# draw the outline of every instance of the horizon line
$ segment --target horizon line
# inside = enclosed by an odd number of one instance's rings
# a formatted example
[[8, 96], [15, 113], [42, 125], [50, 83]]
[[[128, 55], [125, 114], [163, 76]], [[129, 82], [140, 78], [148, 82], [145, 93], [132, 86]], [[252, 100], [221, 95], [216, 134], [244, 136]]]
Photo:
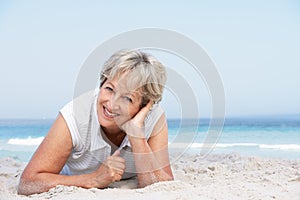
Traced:
[[[259, 114], [249, 115], [229, 115], [224, 117], [224, 119], [236, 119], [241, 118], [239, 119], [260, 118], [266, 118], [285, 117], [300, 117], [300, 113], [296, 113], [292, 114], [291, 113], [287, 114]], [[26, 118], [22, 117], [7, 117], [9, 118], [0, 117], [0, 120], [54, 120], [57, 118], [51, 118], [45, 117], [37, 118], [30, 117]], [[203, 116], [205, 117], [196, 118], [188, 117], [183, 119], [189, 120], [202, 119], [211, 119], [211, 117]], [[181, 119], [180, 117], [168, 117], [167, 120], [176, 120]]]

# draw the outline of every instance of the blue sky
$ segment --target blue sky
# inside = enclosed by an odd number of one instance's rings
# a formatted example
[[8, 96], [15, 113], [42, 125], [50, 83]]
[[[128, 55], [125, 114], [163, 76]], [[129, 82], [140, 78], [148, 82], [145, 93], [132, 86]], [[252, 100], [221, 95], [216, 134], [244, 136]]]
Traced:
[[[106, 40], [117, 34], [134, 29], [146, 27], [155, 27], [173, 30], [188, 36], [204, 48], [215, 64], [222, 78], [226, 96], [226, 116], [238, 116], [284, 114], [300, 114], [300, 94], [299, 90], [300, 82], [300, 61], [299, 57], [300, 47], [300, 4], [296, 1], [199, 1], [96, 1], [11, 1], [1, 0], [0, 6], [0, 118], [54, 118], [60, 108], [72, 98], [77, 75], [83, 62], [96, 47]], [[210, 116], [210, 107], [208, 97], [203, 97], [201, 112], [204, 116]], [[165, 108], [170, 117], [176, 117], [177, 113], [172, 111], [171, 106], [163, 102]], [[172, 66], [179, 68], [178, 63], [174, 62]], [[194, 83], [195, 88], [199, 87]]]

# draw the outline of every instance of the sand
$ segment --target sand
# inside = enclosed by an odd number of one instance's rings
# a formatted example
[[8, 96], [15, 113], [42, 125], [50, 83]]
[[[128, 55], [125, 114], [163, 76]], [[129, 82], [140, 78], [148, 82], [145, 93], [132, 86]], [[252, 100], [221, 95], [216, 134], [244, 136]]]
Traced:
[[[158, 199], [259, 199], [286, 199], [290, 200], [295, 199], [300, 200], [300, 160], [271, 159], [254, 157], [243, 157], [236, 153], [224, 154], [210, 155], [204, 158], [196, 154], [190, 154], [184, 155], [178, 159], [173, 159], [172, 165], [175, 181], [156, 183], [141, 189], [129, 189], [137, 186], [135, 180], [117, 182], [111, 188], [105, 189], [86, 189], [75, 187], [58, 186], [44, 193], [27, 196], [17, 195], [16, 189], [20, 175], [26, 164], [10, 158], [0, 159], [0, 200], [33, 199], [51, 199], [55, 200], [68, 199], [83, 199], [87, 200], [92, 199], [128, 199], [132, 200], [137, 199], [149, 200]], [[178, 158], [174, 154], [171, 158]]]

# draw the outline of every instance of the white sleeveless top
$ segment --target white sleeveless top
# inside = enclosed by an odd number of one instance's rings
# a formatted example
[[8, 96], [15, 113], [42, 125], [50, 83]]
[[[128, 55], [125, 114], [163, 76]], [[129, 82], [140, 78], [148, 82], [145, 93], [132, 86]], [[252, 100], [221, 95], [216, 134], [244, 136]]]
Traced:
[[[122, 178], [123, 179], [129, 178], [135, 176], [135, 166], [130, 144], [126, 136], [119, 147], [113, 147], [103, 139], [103, 133], [98, 120], [97, 111], [97, 99], [99, 91], [97, 88], [97, 90], [88, 92], [78, 97], [63, 107], [60, 111], [65, 120], [70, 132], [73, 146], [72, 151], [66, 163], [61, 172], [61, 174], [70, 175], [75, 175], [91, 173], [98, 169], [101, 164], [113, 153], [112, 150], [119, 149], [121, 150], [121, 156], [126, 160], [126, 168]], [[144, 131], [146, 139], [148, 140], [156, 123], [163, 113], [163, 109], [157, 104], [155, 104], [145, 120], [145, 127]]]

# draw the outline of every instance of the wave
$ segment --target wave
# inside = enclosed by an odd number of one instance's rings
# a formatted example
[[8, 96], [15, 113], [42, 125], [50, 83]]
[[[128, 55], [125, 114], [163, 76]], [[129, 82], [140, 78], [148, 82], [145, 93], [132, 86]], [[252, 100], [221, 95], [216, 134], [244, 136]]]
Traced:
[[215, 146], [220, 148], [233, 147], [257, 147], [261, 149], [271, 149], [288, 150], [300, 150], [300, 145], [296, 144], [267, 144], [249, 143], [231, 143], [227, 144], [218, 144]]
[[[298, 144], [269, 144], [249, 143], [227, 143], [207, 144], [203, 145], [203, 143], [192, 143], [191, 145], [186, 143], [169, 143], [169, 147], [172, 148], [185, 148], [189, 147], [194, 148], [203, 148], [207, 147], [208, 148], [212, 147], [219, 148], [242, 147], [246, 148], [248, 147], [252, 148], [254, 147], [262, 149], [283, 150], [293, 150], [300, 151], [300, 145]], [[30, 136], [26, 138], [12, 138], [8, 140], [7, 144], [14, 145], [35, 146], [39, 145], [39, 144], [43, 141], [44, 137], [31, 138]]]
[[238, 146], [243, 147], [253, 147], [258, 146], [261, 144], [253, 143], [219, 143], [221, 144], [216, 144], [217, 147], [221, 148], [234, 147]]
[[288, 150], [300, 150], [300, 145], [294, 144], [286, 144], [270, 145], [263, 144], [259, 145], [261, 147], [259, 148], [272, 149]]
[[29, 136], [30, 137], [24, 138], [12, 138], [8, 140], [7, 144], [16, 145], [34, 146], [38, 145], [43, 141], [44, 137], [33, 138]]
[[248, 147], [253, 148], [253, 147], [263, 149], [283, 150], [291, 150], [300, 151], [300, 145], [298, 144], [269, 144], [249, 143], [226, 143], [210, 144], [196, 143], [192, 143], [191, 145], [184, 143], [169, 143], [170, 148], [185, 148], [189, 147], [194, 148], [222, 148], [239, 147], [244, 148]]

